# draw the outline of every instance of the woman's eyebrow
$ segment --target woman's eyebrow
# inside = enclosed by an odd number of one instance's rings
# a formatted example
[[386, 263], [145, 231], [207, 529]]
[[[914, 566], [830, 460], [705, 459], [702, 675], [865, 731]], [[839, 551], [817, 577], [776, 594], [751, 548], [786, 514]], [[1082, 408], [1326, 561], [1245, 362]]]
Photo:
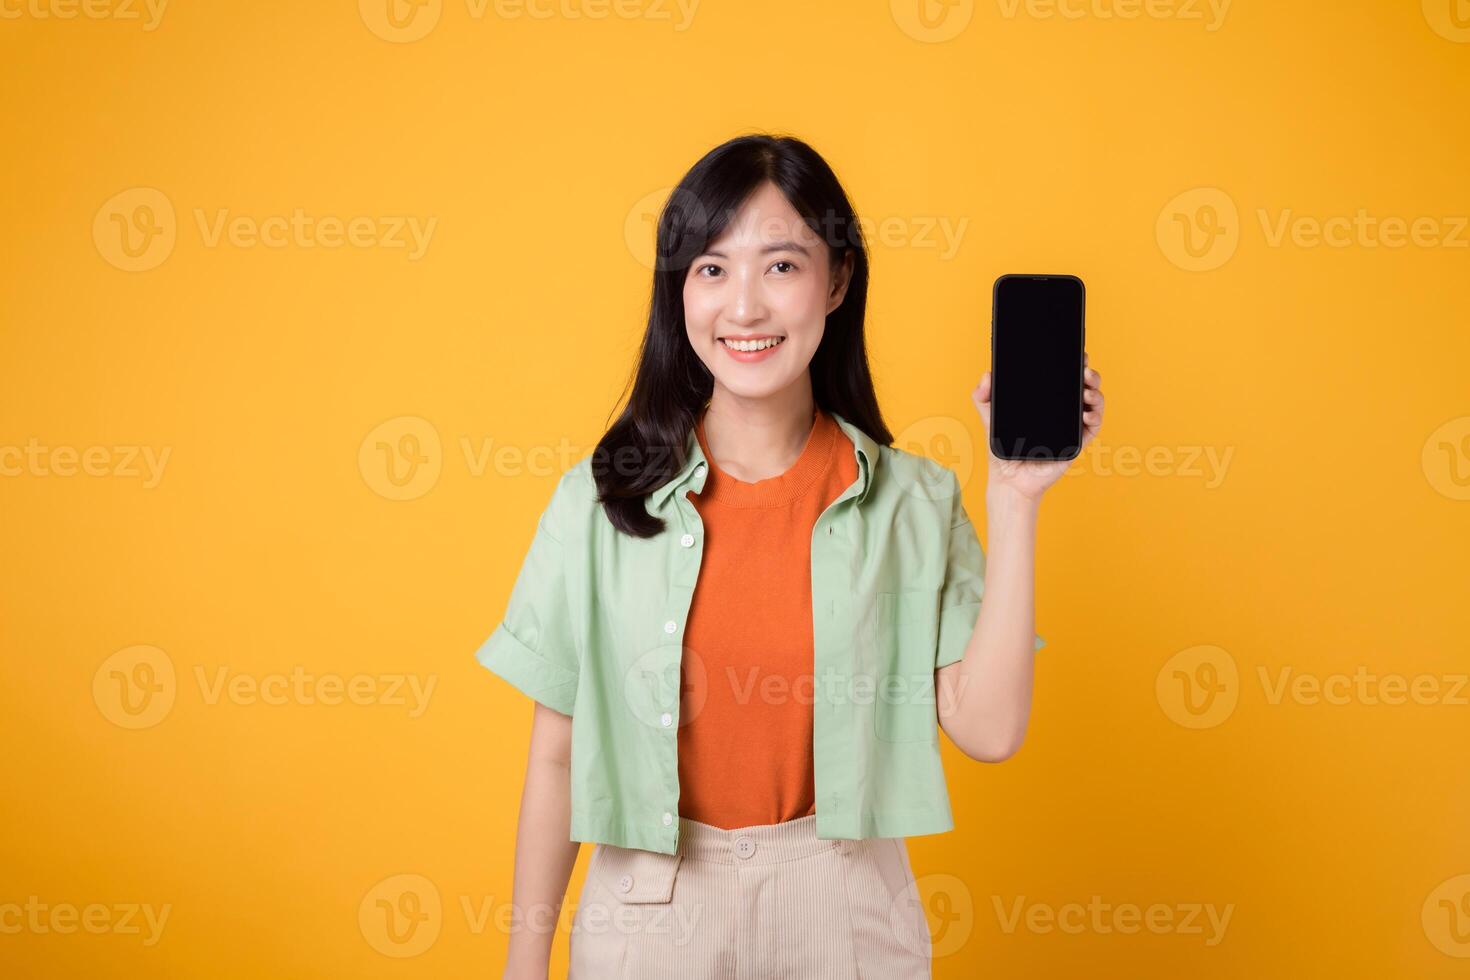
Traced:
[[[810, 255], [809, 250], [803, 245], [790, 241], [783, 241], [769, 244], [762, 247], [761, 252], [766, 253], [781, 251], [793, 251], [805, 255]], [[710, 250], [701, 254], [724, 259], [729, 257], [724, 253], [716, 250]]]

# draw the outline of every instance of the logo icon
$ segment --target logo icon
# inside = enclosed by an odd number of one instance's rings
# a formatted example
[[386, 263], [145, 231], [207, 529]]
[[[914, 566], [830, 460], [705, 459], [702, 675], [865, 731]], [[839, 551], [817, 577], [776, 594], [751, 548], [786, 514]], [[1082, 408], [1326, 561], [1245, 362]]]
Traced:
[[1231, 716], [1238, 702], [1240, 687], [1237, 665], [1230, 654], [1219, 646], [1200, 645], [1178, 652], [1167, 660], [1156, 677], [1156, 698], [1165, 715], [1184, 728], [1206, 729], [1221, 725]]
[[1422, 449], [1421, 466], [1431, 486], [1442, 495], [1455, 500], [1470, 500], [1470, 415], [1446, 421], [1430, 435]]
[[1173, 264], [1187, 271], [1210, 271], [1223, 266], [1235, 253], [1240, 237], [1240, 224], [1235, 203], [1229, 195], [1217, 188], [1197, 188], [1177, 195], [1161, 211], [1156, 222], [1156, 237], [1161, 251]]
[[359, 449], [359, 468], [366, 485], [376, 493], [389, 500], [412, 500], [427, 494], [437, 483], [442, 470], [443, 454], [440, 436], [431, 422], [417, 416], [400, 416], [381, 423], [365, 437]]
[[155, 726], [165, 719], [174, 705], [177, 689], [176, 676], [173, 662], [163, 650], [149, 645], [135, 645], [115, 652], [100, 665], [93, 677], [93, 698], [99, 710], [106, 719], [122, 728], [137, 730]]
[[371, 947], [383, 955], [396, 958], [407, 958], [420, 955], [432, 946], [440, 934], [443, 919], [441, 898], [437, 887], [426, 877], [416, 874], [397, 874], [380, 881], [363, 897], [359, 909], [359, 928]]
[[172, 203], [166, 195], [154, 188], [139, 187], [125, 190], [115, 195], [101, 206], [94, 217], [93, 238], [99, 253], [107, 262], [124, 271], [137, 272], [150, 270], [162, 264], [172, 254], [177, 238], [177, 221]]
[[1470, 874], [1462, 874], [1446, 880], [1438, 885], [1426, 898], [1421, 910], [1421, 922], [1426, 936], [1432, 945], [1446, 955], [1459, 958], [1470, 958]]
[[1422, 0], [1422, 6], [1425, 18], [1433, 31], [1447, 40], [1457, 43], [1470, 43], [1470, 0]]
[[443, 0], [359, 0], [359, 12], [364, 23], [370, 31], [384, 40], [395, 43], [409, 43], [417, 41], [428, 35], [438, 24], [442, 11]]
[[[625, 217], [624, 230], [625, 243], [637, 262], [645, 268], [655, 270], [678, 268], [689, 263], [703, 243], [688, 236], [682, 240], [659, 243], [657, 236], [660, 219], [666, 211], [677, 227], [687, 229], [697, 235], [707, 229], [709, 221], [703, 206], [692, 194], [672, 188], [662, 188], [645, 195], [632, 206]], [[670, 255], [659, 255], [659, 247], [673, 249]]]
[[936, 960], [957, 952], [968, 942], [975, 928], [976, 918], [973, 896], [963, 879], [951, 874], [937, 873], [910, 880], [890, 905], [890, 926], [893, 934], [905, 948], [919, 955], [927, 954]]
[[655, 646], [636, 657], [623, 671], [623, 692], [625, 704], [633, 717], [649, 727], [660, 728], [684, 727], [698, 717], [707, 702], [711, 681], [704, 659], [695, 649], [675, 643], [667, 643]]
[[[974, 465], [974, 446], [969, 430], [959, 419], [947, 416], [930, 416], [912, 422], [896, 435], [894, 448], [930, 459], [956, 474], [961, 488], [968, 484]], [[928, 468], [923, 468], [914, 476], [905, 478], [900, 482], [905, 491], [927, 500], [941, 500], [950, 496], [949, 481], [943, 469], [931, 474]]]
[[953, 39], [965, 30], [971, 22], [974, 12], [974, 0], [890, 0], [890, 9], [894, 21], [903, 32], [915, 40], [926, 43], [940, 43]]

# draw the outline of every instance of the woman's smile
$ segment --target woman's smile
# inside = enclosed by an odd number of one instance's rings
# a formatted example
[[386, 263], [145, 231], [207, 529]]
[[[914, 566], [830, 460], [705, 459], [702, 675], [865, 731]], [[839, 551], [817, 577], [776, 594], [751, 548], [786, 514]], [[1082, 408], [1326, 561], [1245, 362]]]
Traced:
[[785, 340], [785, 336], [763, 335], [746, 338], [739, 338], [733, 336], [716, 338], [719, 344], [735, 361], [750, 362], [763, 360], [773, 356], [774, 352]]

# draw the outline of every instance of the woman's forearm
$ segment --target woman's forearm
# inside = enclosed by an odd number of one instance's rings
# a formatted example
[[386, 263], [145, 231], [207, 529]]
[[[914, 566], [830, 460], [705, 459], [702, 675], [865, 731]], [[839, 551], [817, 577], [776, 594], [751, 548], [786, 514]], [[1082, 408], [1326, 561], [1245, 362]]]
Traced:
[[936, 684], [940, 722], [951, 739], [967, 755], [985, 761], [1001, 761], [1018, 750], [1024, 738], [1031, 706], [1035, 629], [1034, 606], [1034, 567], [1039, 501], [1001, 485], [987, 490], [986, 504], [988, 536], [984, 591], [978, 618], [962, 659], [937, 671]]
[[550, 955], [569, 878], [581, 845], [569, 839], [570, 815], [570, 718], [537, 704], [517, 829], [512, 900], [513, 912], [505, 974], [506, 980], [547, 980]]

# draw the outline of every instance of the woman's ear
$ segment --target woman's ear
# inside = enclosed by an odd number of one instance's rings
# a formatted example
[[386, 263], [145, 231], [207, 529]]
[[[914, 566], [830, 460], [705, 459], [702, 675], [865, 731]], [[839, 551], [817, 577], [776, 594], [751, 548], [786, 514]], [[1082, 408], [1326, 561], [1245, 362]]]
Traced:
[[829, 315], [840, 306], [845, 296], [851, 277], [855, 262], [855, 257], [852, 249], [847, 249], [840, 264], [834, 268], [830, 293], [826, 311]]

